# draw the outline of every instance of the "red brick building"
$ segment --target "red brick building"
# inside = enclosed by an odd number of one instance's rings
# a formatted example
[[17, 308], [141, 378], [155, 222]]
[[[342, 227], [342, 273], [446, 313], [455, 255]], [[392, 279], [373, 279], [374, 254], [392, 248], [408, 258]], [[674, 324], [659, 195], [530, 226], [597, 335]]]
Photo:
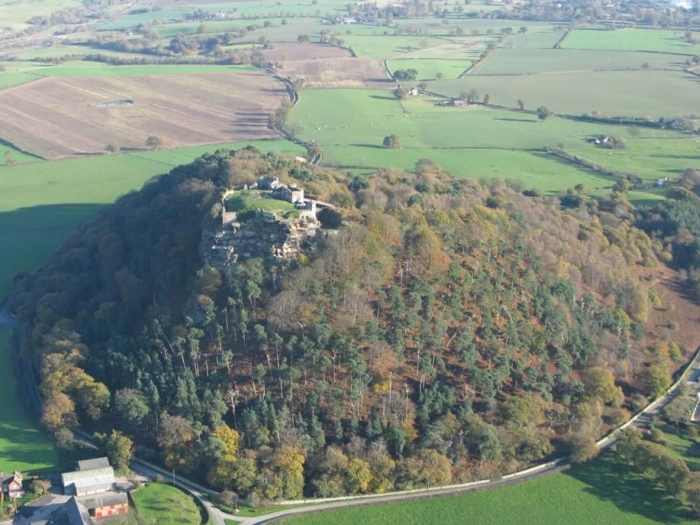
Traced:
[[110, 493], [85, 501], [85, 506], [88, 508], [90, 516], [96, 518], [101, 518], [126, 514], [129, 510], [129, 505], [127, 493]]

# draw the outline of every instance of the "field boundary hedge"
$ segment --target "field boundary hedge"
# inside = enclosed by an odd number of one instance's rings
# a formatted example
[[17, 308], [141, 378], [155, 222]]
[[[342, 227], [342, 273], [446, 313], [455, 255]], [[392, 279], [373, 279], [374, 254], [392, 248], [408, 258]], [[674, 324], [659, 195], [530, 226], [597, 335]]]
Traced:
[[553, 148], [545, 147], [544, 151], [549, 154], [574, 164], [594, 171], [599, 174], [620, 179], [625, 179], [636, 184], [642, 184], [643, 180], [637, 175], [631, 173], [612, 170], [560, 148]]

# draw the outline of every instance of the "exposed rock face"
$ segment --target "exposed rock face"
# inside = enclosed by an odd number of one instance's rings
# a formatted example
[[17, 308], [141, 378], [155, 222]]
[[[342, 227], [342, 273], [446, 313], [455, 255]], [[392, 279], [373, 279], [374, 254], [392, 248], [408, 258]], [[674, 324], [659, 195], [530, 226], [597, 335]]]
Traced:
[[225, 222], [218, 230], [207, 232], [203, 238], [202, 253], [208, 265], [223, 271], [232, 264], [254, 258], [289, 260], [294, 259], [320, 235], [321, 229], [318, 221], [308, 216], [303, 216], [298, 219], [281, 219], [271, 212], [259, 212], [257, 217], [242, 223], [231, 221]]

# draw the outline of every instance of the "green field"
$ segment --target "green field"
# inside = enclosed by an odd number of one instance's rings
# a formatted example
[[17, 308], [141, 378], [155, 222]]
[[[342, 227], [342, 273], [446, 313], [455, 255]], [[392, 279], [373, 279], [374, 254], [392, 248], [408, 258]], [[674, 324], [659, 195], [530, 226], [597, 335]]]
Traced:
[[0, 90], [3, 89], [14, 86], [28, 83], [38, 79], [37, 75], [27, 72], [5, 72], [0, 74]]
[[[643, 64], [648, 64], [650, 69], [675, 69], [680, 70], [685, 67], [684, 62], [678, 56], [656, 53], [652, 53], [581, 50], [573, 49], [542, 49], [536, 50], [520, 48], [500, 48], [491, 56], [475, 71], [474, 75], [529, 75], [539, 73], [574, 72], [588, 72], [606, 70], [624, 70], [628, 69], [641, 70]], [[558, 77], [549, 76], [545, 81], [556, 83]]]
[[[427, 158], [433, 159], [454, 175], [473, 178], [492, 177], [521, 179], [527, 187], [535, 187], [548, 192], [564, 190], [580, 182], [592, 189], [608, 188], [614, 183], [612, 179], [581, 170], [570, 164], [561, 162], [543, 153], [543, 147], [564, 147], [614, 170], [632, 172], [648, 180], [661, 178], [697, 164], [697, 143], [676, 132], [648, 128], [631, 130], [623, 126], [601, 125], [560, 118], [551, 118], [543, 122], [531, 114], [478, 107], [460, 108], [435, 106], [436, 99], [429, 97], [412, 97], [400, 102], [384, 91], [330, 89], [306, 92], [292, 115], [292, 123], [299, 127], [301, 139], [317, 141], [324, 149], [324, 162], [339, 166], [412, 168], [417, 160]], [[629, 142], [629, 149], [612, 151], [596, 148], [586, 142], [586, 138], [598, 134], [625, 136]], [[390, 133], [397, 133], [402, 140], [402, 149], [389, 149], [382, 147], [383, 138]]]
[[600, 459], [564, 472], [520, 484], [478, 493], [390, 504], [354, 507], [322, 513], [314, 513], [283, 520], [288, 525], [327, 525], [351, 523], [361, 523], [365, 525], [387, 525], [424, 524], [447, 525], [467, 523], [471, 525], [499, 525], [508, 524], [543, 525], [562, 524], [591, 525], [612, 524], [621, 525], [682, 524], [694, 522], [685, 518], [685, 510], [674, 500], [669, 498], [649, 480], [616, 461], [614, 454], [608, 454]]
[[[301, 128], [301, 139], [318, 141], [322, 146], [351, 145], [373, 148], [381, 146], [383, 137], [393, 132], [402, 136], [404, 148], [471, 148], [534, 149], [561, 144], [568, 146], [578, 145], [590, 136], [600, 134], [627, 136], [629, 132], [625, 127], [586, 123], [554, 117], [542, 122], [535, 115], [487, 108], [480, 106], [461, 108], [435, 106], [438, 99], [422, 96], [409, 98], [400, 102], [387, 91], [318, 89], [304, 94], [293, 114], [292, 122]], [[680, 135], [662, 130], [640, 129], [640, 138], [672, 138]]]
[[397, 59], [388, 62], [388, 67], [392, 73], [399, 69], [415, 69], [418, 73], [418, 81], [431, 81], [436, 79], [440, 72], [445, 78], [451, 78], [456, 79], [471, 67], [471, 61], [439, 59], [432, 60], [426, 59]]
[[700, 45], [693, 45], [683, 40], [683, 31], [677, 30], [643, 29], [625, 29], [616, 31], [596, 30], [577, 30], [570, 32], [562, 44], [563, 48], [578, 49], [587, 49], [621, 51], [645, 51], [689, 55], [695, 55], [700, 54]]
[[[12, 362], [9, 340], [9, 329], [0, 326], [0, 391], [3, 401], [0, 405], [0, 471], [5, 472], [21, 471], [25, 474], [56, 469], [59, 464], [58, 456], [55, 447], [46, 434], [39, 430], [36, 420], [29, 415], [23, 404], [17, 401], [17, 393], [23, 386], [16, 383]], [[3, 247], [3, 254], [13, 253]]]
[[147, 522], [153, 522], [159, 525], [199, 525], [201, 521], [200, 511], [193, 498], [178, 488], [162, 483], [151, 482], [145, 487], [131, 493], [139, 515]]
[[635, 139], [629, 140], [626, 150], [609, 150], [598, 148], [588, 144], [581, 144], [569, 149], [575, 154], [614, 170], [631, 172], [648, 181], [653, 181], [660, 178], [678, 178], [686, 168], [700, 168], [700, 138], [688, 138], [676, 140], [653, 140]]
[[455, 176], [476, 179], [487, 178], [514, 179], [521, 180], [525, 188], [537, 188], [548, 193], [556, 193], [580, 183], [584, 184], [589, 190], [601, 189], [603, 193], [609, 193], [615, 181], [588, 171], [583, 171], [571, 165], [562, 163], [549, 157], [543, 153], [513, 150], [469, 149], [438, 150], [433, 149], [370, 149], [350, 146], [325, 149], [324, 162], [335, 165], [349, 165], [359, 167], [393, 167], [411, 170], [420, 159], [429, 159], [435, 161], [444, 169]]
[[30, 154], [24, 153], [7, 144], [0, 143], [0, 166], [7, 164], [30, 162], [36, 161], [41, 159]]
[[517, 33], [510, 38], [507, 42], [502, 45], [503, 48], [524, 49], [552, 49], [559, 41], [564, 34], [564, 31], [552, 31], [551, 26], [547, 31], [543, 30], [538, 32], [533, 32], [531, 27], [526, 24], [528, 31], [523, 34]]
[[[552, 111], [578, 115], [597, 110], [613, 116], [650, 116], [654, 118], [687, 115], [695, 112], [694, 108], [700, 107], [700, 90], [696, 89], [699, 81], [698, 77], [679, 71], [616, 71], [559, 73], [555, 76], [545, 75], [525, 75], [513, 76], [506, 79], [490, 76], [467, 75], [463, 80], [441, 80], [431, 84], [431, 90], [447, 96], [456, 97], [462, 89], [475, 89], [481, 93], [489, 92], [496, 104], [515, 107], [518, 99], [523, 99], [530, 110], [544, 104]], [[663, 96], [670, 93], [674, 96]]]

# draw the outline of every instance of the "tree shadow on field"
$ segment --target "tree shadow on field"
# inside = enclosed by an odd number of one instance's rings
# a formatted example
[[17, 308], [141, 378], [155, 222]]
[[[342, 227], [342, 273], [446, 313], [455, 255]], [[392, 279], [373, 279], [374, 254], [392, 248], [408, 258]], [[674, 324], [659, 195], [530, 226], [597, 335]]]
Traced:
[[[55, 204], [20, 208], [10, 211], [0, 212], [0, 235], [7, 233], [18, 234], [36, 232], [44, 232], [53, 236], [52, 232], [57, 231], [76, 230], [79, 225], [95, 217], [99, 209], [103, 208], [105, 204]], [[3, 250], [3, 258], [12, 257], [15, 255]]]
[[370, 98], [381, 100], [398, 100], [393, 96], [386, 96], [374, 95], [370, 95]]
[[605, 454], [597, 460], [571, 468], [563, 473], [587, 484], [585, 491], [604, 501], [609, 501], [625, 513], [638, 514], [648, 519], [668, 524], [679, 523], [685, 518], [686, 510], [676, 499], [670, 497], [651, 480], [636, 472], [630, 467], [623, 463], [613, 451]]
[[538, 123], [538, 120], [529, 119], [511, 118], [494, 118], [494, 120], [512, 122]]
[[383, 150], [387, 149], [386, 147], [382, 145], [368, 144], [349, 144], [349, 146], [356, 147], [368, 148], [379, 149]]

